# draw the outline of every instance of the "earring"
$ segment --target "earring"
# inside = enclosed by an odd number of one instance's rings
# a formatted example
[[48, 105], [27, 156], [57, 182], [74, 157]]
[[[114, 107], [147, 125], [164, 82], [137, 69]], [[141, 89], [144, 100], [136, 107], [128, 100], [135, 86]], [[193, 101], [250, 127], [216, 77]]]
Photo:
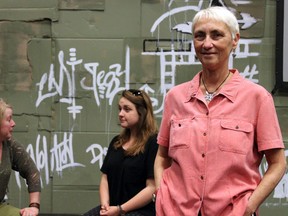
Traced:
[[233, 50], [232, 57], [235, 58], [236, 56], [235, 50]]

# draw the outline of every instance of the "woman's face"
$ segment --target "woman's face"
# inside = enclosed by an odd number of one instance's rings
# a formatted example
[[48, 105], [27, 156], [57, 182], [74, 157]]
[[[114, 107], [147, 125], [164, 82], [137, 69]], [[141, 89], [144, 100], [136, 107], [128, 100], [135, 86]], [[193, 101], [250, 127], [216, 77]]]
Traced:
[[196, 54], [198, 58], [202, 64], [203, 68], [216, 70], [221, 67], [228, 66], [229, 56], [232, 50], [236, 48], [239, 38], [239, 34], [236, 35], [235, 39], [233, 39], [230, 31], [227, 25], [223, 22], [205, 18], [200, 20], [195, 24], [194, 29], [194, 38], [193, 40]]
[[139, 121], [140, 117], [134, 104], [124, 97], [122, 97], [119, 101], [119, 114], [118, 114], [121, 127], [126, 128], [132, 129], [136, 127]]
[[9, 140], [12, 136], [13, 129], [16, 124], [15, 123], [13, 119], [12, 120], [13, 110], [11, 108], [7, 108], [4, 113], [4, 115], [2, 121], [1, 120], [0, 135], [1, 141], [5, 140]]

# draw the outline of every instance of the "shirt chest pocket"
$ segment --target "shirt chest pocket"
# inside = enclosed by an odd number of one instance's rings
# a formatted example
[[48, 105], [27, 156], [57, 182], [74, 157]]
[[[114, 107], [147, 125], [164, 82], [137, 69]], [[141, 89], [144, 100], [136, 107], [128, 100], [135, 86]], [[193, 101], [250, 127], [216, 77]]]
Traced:
[[221, 123], [220, 137], [219, 146], [220, 150], [223, 151], [231, 152], [241, 154], [247, 154], [247, 152], [251, 149], [254, 142], [253, 130], [253, 126], [251, 123], [243, 121], [231, 120], [222, 120]]
[[188, 118], [190, 119], [173, 120], [171, 123], [170, 134], [170, 148], [173, 149], [184, 149], [189, 147], [190, 142], [193, 118]]

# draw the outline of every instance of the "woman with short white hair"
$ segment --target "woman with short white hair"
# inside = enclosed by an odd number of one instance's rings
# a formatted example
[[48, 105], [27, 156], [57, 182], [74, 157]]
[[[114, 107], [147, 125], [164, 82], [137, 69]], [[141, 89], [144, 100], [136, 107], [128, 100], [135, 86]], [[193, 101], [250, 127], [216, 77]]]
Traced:
[[[154, 166], [156, 190], [154, 194], [156, 198], [156, 212], [158, 216], [200, 215], [205, 216], [245, 216], [258, 215], [258, 208], [280, 181], [285, 172], [286, 162], [284, 151], [284, 146], [272, 96], [263, 87], [241, 77], [237, 69], [228, 68], [229, 58], [236, 48], [240, 38], [239, 28], [236, 17], [227, 9], [223, 7], [211, 7], [197, 12], [192, 24], [193, 40], [196, 55], [202, 65], [202, 70], [190, 81], [174, 87], [166, 95], [162, 120], [157, 140], [159, 146]], [[264, 155], [269, 167], [262, 178], [259, 172], [259, 167]]]

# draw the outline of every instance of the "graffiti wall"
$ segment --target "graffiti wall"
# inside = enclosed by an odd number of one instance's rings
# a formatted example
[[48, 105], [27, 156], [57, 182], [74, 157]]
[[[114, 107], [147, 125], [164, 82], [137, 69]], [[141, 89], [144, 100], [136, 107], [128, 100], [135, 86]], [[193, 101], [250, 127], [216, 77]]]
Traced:
[[[242, 76], [265, 87], [269, 91], [273, 90], [274, 68], [275, 25], [276, 1], [243, 1], [229, 0], [225, 1], [183, 0], [158, 1], [144, 0], [119, 0], [94, 1], [53, 1], [44, 3], [40, 1], [29, 1], [21, 6], [23, 13], [17, 15], [17, 21], [11, 19], [8, 12], [16, 13], [20, 6], [9, 2], [2, 5], [7, 14], [0, 21], [1, 78], [0, 92], [14, 107], [16, 126], [14, 135], [27, 149], [41, 172], [42, 188], [41, 211], [56, 213], [81, 213], [97, 204], [100, 174], [100, 169], [110, 141], [120, 130], [117, 119], [117, 105], [120, 91], [131, 88], [137, 88], [147, 91], [152, 101], [155, 115], [160, 125], [163, 108], [163, 100], [167, 92], [174, 86], [190, 79], [201, 69], [193, 48], [191, 31], [192, 19], [196, 12], [212, 4], [220, 4], [236, 14], [241, 30], [241, 39], [234, 58], [230, 58], [229, 65], [238, 69]], [[278, 211], [281, 216], [288, 204], [287, 172], [282, 180], [261, 208], [263, 215], [270, 215], [270, 211]], [[27, 201], [26, 186], [21, 177], [16, 173], [11, 182], [9, 197], [11, 203], [24, 206]], [[286, 146], [288, 141], [287, 119], [287, 97], [275, 97], [276, 105]], [[43, 13], [29, 14], [34, 7], [38, 7]], [[264, 160], [259, 170], [263, 174], [267, 167]]]

